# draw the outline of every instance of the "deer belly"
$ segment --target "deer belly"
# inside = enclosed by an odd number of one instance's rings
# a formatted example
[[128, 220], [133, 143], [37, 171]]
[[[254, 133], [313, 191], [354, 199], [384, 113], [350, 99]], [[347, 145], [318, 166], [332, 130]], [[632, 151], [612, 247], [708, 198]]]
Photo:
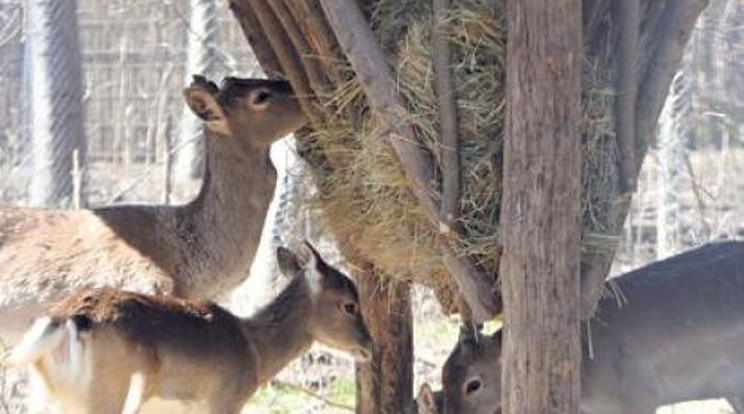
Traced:
[[687, 400], [717, 398], [739, 394], [744, 387], [744, 326], [715, 334], [691, 335], [687, 338], [680, 338], [664, 350], [656, 351], [660, 358], [656, 364], [656, 369], [658, 381], [659, 397], [664, 404]]

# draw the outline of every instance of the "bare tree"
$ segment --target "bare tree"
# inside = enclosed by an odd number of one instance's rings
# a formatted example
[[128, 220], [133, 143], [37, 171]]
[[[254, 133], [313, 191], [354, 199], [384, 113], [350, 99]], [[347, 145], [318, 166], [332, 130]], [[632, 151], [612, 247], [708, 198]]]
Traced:
[[26, 36], [24, 74], [26, 121], [31, 161], [28, 201], [34, 206], [59, 206], [68, 204], [73, 189], [72, 168], [75, 151], [82, 160], [85, 154], [85, 138], [83, 122], [82, 73], [76, 10], [77, 0], [27, 0], [25, 27]]

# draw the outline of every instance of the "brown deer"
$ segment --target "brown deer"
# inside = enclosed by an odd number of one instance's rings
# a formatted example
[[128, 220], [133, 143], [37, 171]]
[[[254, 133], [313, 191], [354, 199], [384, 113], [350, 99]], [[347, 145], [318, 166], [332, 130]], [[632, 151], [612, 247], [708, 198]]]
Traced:
[[201, 191], [193, 201], [184, 205], [119, 205], [79, 211], [64, 211], [0, 206], [0, 335], [13, 343], [48, 303], [81, 287], [108, 286], [152, 294], [172, 294], [189, 298], [210, 299], [237, 286], [246, 276], [257, 249], [263, 224], [276, 185], [276, 173], [269, 159], [269, 144], [301, 127], [303, 115], [288, 83], [283, 81], [227, 78], [221, 88], [199, 76], [195, 76], [192, 85], [183, 92], [190, 108], [206, 123], [206, 167]]
[[[581, 413], [606, 414], [653, 414], [658, 406], [684, 401], [714, 398], [728, 398], [738, 413], [743, 413], [739, 397], [744, 391], [744, 242], [725, 242], [708, 245], [647, 266], [614, 279], [622, 299], [603, 298], [590, 325], [582, 334], [583, 358], [581, 376], [582, 382]], [[478, 338], [469, 334], [462, 338], [448, 358], [443, 370], [444, 400], [444, 414], [493, 414], [501, 411], [501, 330], [491, 335]]]
[[44, 392], [63, 407], [64, 412], [99, 414], [137, 413], [151, 410], [146, 403], [151, 400], [176, 400], [194, 412], [221, 414], [237, 413], [259, 386], [269, 380], [291, 361], [309, 348], [314, 341], [345, 351], [362, 360], [368, 359], [372, 351], [372, 340], [360, 312], [357, 290], [349, 278], [327, 264], [308, 243], [296, 254], [282, 247], [276, 251], [281, 272], [292, 280], [276, 299], [252, 317], [241, 319], [213, 303], [195, 302], [168, 296], [153, 296], [107, 288], [83, 291], [57, 303], [48, 315], [37, 320], [7, 359], [14, 365], [30, 365], [35, 384], [43, 384]]

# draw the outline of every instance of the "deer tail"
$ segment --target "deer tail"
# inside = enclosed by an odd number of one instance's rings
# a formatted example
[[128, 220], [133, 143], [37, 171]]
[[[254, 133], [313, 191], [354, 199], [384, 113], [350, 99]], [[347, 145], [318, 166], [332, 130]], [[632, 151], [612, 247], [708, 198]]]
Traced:
[[57, 373], [69, 379], [76, 377], [83, 372], [84, 350], [82, 340], [79, 329], [74, 318], [64, 319], [59, 319], [44, 317], [36, 320], [32, 326], [23, 337], [20, 343], [12, 349], [7, 359], [9, 365], [21, 366], [31, 364], [43, 358], [47, 358], [48, 366]]

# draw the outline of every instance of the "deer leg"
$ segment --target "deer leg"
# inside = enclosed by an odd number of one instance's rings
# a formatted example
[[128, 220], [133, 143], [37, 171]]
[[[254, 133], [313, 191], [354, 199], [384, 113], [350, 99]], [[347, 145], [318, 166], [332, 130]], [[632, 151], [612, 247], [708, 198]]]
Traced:
[[144, 374], [140, 372], [134, 372], [130, 378], [129, 387], [121, 414], [137, 414], [139, 411], [144, 401], [146, 389], [146, 379]]
[[93, 379], [87, 393], [87, 403], [83, 412], [85, 414], [129, 414], [138, 412], [132, 411], [127, 412], [123, 411], [128, 402], [128, 395], [133, 394], [133, 399], [136, 399], [136, 389], [133, 393], [129, 388], [131, 382], [138, 382], [136, 381], [130, 381], [134, 374], [123, 372], [110, 372], [107, 376], [102, 369], [94, 373]]

